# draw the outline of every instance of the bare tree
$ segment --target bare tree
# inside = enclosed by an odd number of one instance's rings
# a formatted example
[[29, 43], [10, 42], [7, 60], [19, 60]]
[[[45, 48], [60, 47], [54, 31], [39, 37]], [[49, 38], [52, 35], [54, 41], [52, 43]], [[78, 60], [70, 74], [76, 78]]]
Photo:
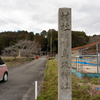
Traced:
[[28, 57], [32, 56], [36, 53], [40, 52], [41, 50], [41, 46], [39, 45], [40, 44], [34, 41], [26, 40], [22, 41], [24, 40], [19, 40], [15, 45], [8, 47], [3, 50], [3, 55], [8, 55], [6, 56], [10, 55], [8, 56], [14, 56], [14, 57], [18, 56], [18, 53], [20, 50], [21, 56], [24, 56], [28, 58]]
[[18, 51], [15, 47], [14, 49], [14, 46], [11, 46], [7, 47], [2, 51], [4, 56], [13, 56], [16, 60], [16, 58], [18, 55]]

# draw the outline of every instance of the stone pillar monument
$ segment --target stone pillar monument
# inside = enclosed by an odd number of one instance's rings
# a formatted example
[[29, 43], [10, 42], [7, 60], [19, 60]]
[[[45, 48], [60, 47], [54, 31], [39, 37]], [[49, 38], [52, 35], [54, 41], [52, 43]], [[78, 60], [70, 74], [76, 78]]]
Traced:
[[59, 8], [58, 21], [58, 100], [72, 100], [72, 90], [71, 75], [71, 66], [72, 68], [71, 63], [71, 8]]

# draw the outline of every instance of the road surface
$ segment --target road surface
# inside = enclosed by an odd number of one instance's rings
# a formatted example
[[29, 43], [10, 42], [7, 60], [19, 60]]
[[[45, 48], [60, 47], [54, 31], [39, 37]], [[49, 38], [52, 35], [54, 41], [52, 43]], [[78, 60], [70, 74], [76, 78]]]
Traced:
[[39, 90], [43, 80], [44, 76], [45, 69], [46, 65], [46, 57], [42, 57], [38, 59], [30, 62], [26, 63], [16, 66], [11, 67], [7, 70], [9, 70], [9, 77], [8, 81], [4, 83], [2, 82], [0, 82], [0, 100], [35, 100], [35, 81], [38, 81], [38, 90]]

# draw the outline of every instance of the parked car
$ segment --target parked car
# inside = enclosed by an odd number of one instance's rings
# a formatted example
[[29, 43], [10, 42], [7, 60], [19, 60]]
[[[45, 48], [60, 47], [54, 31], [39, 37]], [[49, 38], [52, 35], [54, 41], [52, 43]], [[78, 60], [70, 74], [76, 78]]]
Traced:
[[6, 82], [8, 79], [8, 70], [6, 65], [0, 57], [0, 81], [2, 81]]

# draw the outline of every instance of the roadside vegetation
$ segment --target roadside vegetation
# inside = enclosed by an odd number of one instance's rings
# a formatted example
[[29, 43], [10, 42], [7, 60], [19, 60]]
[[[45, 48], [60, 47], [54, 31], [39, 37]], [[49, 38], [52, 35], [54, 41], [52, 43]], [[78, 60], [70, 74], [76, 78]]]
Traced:
[[17, 57], [16, 59], [13, 57], [1, 57], [3, 61], [4, 61], [7, 66], [8, 67], [9, 67], [22, 64], [23, 63], [25, 63], [33, 60], [35, 58], [29, 58], [21, 57]]
[[[77, 77], [73, 74], [72, 75], [72, 100], [100, 100], [100, 88], [99, 90], [100, 84], [100, 78], [91, 78], [85, 77], [81, 79]], [[43, 83], [41, 92], [39, 96], [38, 95], [38, 100], [58, 100], [58, 62], [54, 59], [50, 59], [52, 60], [48, 60], [47, 65], [45, 78]]]

